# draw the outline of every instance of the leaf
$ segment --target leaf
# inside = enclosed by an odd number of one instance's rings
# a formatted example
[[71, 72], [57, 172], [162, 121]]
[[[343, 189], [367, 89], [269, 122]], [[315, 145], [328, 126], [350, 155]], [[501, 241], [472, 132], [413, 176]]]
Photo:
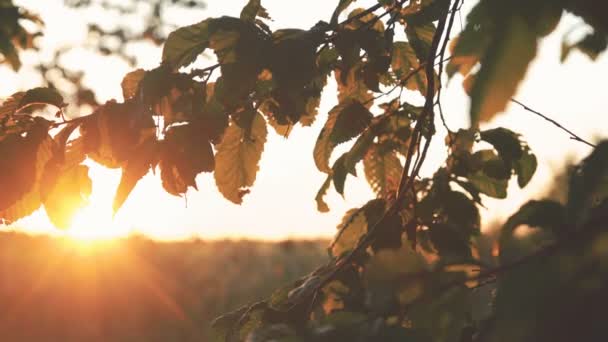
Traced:
[[513, 161], [520, 159], [522, 156], [522, 147], [519, 139], [519, 135], [507, 129], [501, 127], [499, 128], [483, 131], [480, 134], [481, 139], [493, 145], [498, 152], [499, 156], [507, 163], [510, 165]]
[[29, 215], [39, 208], [41, 203], [40, 192], [40, 186], [47, 163], [52, 159], [55, 151], [55, 144], [44, 128], [37, 127], [23, 138], [20, 134], [9, 135], [0, 141], [0, 168], [3, 172], [0, 176], [0, 188], [2, 192], [0, 199], [0, 222], [10, 223]]
[[12, 94], [9, 98], [4, 101], [0, 107], [0, 120], [4, 118], [15, 114], [29, 106], [41, 104], [52, 105], [61, 108], [66, 106], [61, 95], [55, 89], [39, 87], [41, 88], [34, 88], [24, 92], [19, 92]]
[[210, 39], [209, 25], [212, 19], [207, 19], [196, 24], [182, 27], [174, 31], [169, 34], [163, 48], [162, 59], [163, 64], [169, 65], [171, 69], [176, 70], [192, 63], [196, 58], [200, 54], [209, 46], [209, 37]]
[[88, 175], [88, 167], [83, 165], [75, 165], [62, 170], [57, 174], [53, 185], [44, 200], [44, 205], [47, 215], [52, 223], [57, 227], [63, 229], [69, 228], [73, 217], [76, 212], [88, 204], [88, 199], [92, 190], [92, 182]]
[[118, 103], [110, 101], [97, 109], [95, 113], [84, 119], [80, 128], [81, 138], [84, 144], [85, 151], [91, 159], [109, 168], [117, 168], [132, 157], [135, 148], [142, 142], [156, 135], [156, 128], [153, 120], [149, 113], [139, 104], [134, 102]]
[[25, 92], [19, 103], [17, 111], [21, 110], [27, 107], [32, 105], [39, 104], [52, 105], [56, 107], [61, 108], [65, 107], [66, 105], [63, 100], [63, 98], [56, 89], [43, 87], [37, 87], [29, 90]]
[[331, 173], [329, 166], [329, 159], [334, 148], [339, 144], [347, 141], [357, 136], [367, 128], [373, 116], [360, 102], [354, 100], [341, 103], [335, 106], [330, 112], [327, 120], [317, 139], [313, 153], [316, 166], [321, 172]]
[[159, 143], [154, 139], [149, 139], [144, 142], [137, 148], [133, 158], [129, 159], [123, 168], [120, 182], [115, 195], [113, 205], [113, 214], [115, 215], [122, 206], [140, 179], [146, 175], [150, 169], [153, 169], [157, 164], [159, 157]]
[[249, 0], [246, 6], [241, 10], [240, 18], [245, 21], [251, 22], [255, 22], [256, 17], [262, 17], [260, 18], [270, 19], [270, 18], [265, 8], [261, 4], [261, 0]]
[[369, 109], [373, 103], [373, 96], [369, 89], [364, 83], [362, 70], [363, 64], [358, 63], [345, 72], [337, 68], [334, 73], [338, 84], [338, 99], [339, 103], [345, 103], [349, 100], [353, 101], [357, 101]]
[[503, 234], [510, 234], [520, 225], [526, 225], [534, 227], [559, 228], [566, 220], [564, 207], [558, 202], [547, 200], [537, 201], [533, 200], [524, 204], [516, 213], [509, 217], [503, 228]]
[[[524, 16], [517, 13], [505, 12], [494, 25], [487, 48], [480, 60], [482, 65], [478, 73], [471, 91], [471, 105], [470, 118], [472, 127], [477, 127], [479, 122], [486, 122], [490, 120], [498, 113], [503, 111], [527, 72], [528, 66], [536, 54], [539, 32], [535, 31], [537, 23], [531, 23], [526, 21]], [[499, 13], [500, 9], [495, 9], [495, 13]]]
[[[194, 124], [189, 124], [172, 127], [168, 130], [160, 148], [160, 159], [159, 164], [161, 172], [161, 178], [164, 189], [169, 193], [176, 196], [180, 196], [185, 193], [190, 185], [197, 190], [196, 177], [200, 172], [210, 172], [214, 170], [215, 166], [215, 161], [211, 145], [207, 137], [201, 133], [202, 129]], [[143, 160], [142, 163], [152, 165], [154, 162], [154, 149], [151, 145], [150, 156], [149, 161]], [[141, 172], [145, 171], [141, 168]]]
[[346, 212], [340, 224], [337, 226], [338, 232], [336, 236], [330, 245], [331, 253], [336, 258], [340, 257], [344, 254], [354, 249], [361, 237], [367, 233], [368, 228], [368, 224], [365, 213], [364, 208], [355, 208]]
[[315, 198], [315, 200], [317, 204], [317, 210], [320, 212], [324, 213], [329, 211], [329, 208], [327, 204], [324, 200], [324, 196], [326, 195], [328, 189], [329, 189], [332, 179], [332, 174], [328, 175], [326, 179], [319, 190]]
[[577, 226], [583, 223], [587, 218], [590, 210], [593, 205], [597, 189], [601, 188], [602, 183], [604, 182], [608, 174], [608, 141], [601, 141], [588, 157], [583, 160], [570, 178], [567, 205], [567, 212], [571, 223]]
[[403, 170], [401, 162], [394, 151], [382, 151], [379, 145], [375, 143], [368, 151], [363, 161], [364, 170], [366, 178], [372, 189], [380, 198], [388, 195], [388, 194], [397, 190]]
[[426, 73], [420, 69], [420, 63], [411, 45], [405, 42], [395, 42], [393, 47], [391, 67], [397, 78], [401, 81], [405, 81], [404, 86], [408, 89], [414, 91], [419, 91], [422, 95], [426, 95], [427, 82]]
[[522, 188], [526, 186], [532, 178], [537, 168], [537, 161], [536, 156], [529, 151], [530, 150], [525, 150], [521, 158], [515, 162], [514, 167], [515, 172], [517, 176], [518, 185]]
[[425, 62], [429, 60], [429, 56], [432, 42], [436, 29], [433, 23], [430, 23], [418, 26], [407, 25], [405, 29], [406, 34], [409, 42], [415, 52], [416, 55], [419, 60]]
[[5, 117], [12, 115], [18, 111], [20, 107], [19, 106], [22, 99], [26, 92], [18, 92], [13, 94], [8, 98], [4, 101], [0, 107], [0, 120], [4, 120]]
[[429, 235], [432, 243], [439, 253], [439, 255], [444, 263], [453, 263], [466, 262], [472, 260], [472, 256], [469, 237], [461, 231], [457, 225], [448, 223], [435, 223], [430, 226], [429, 231]]
[[126, 74], [121, 83], [123, 93], [123, 97], [125, 100], [130, 99], [135, 97], [140, 87], [140, 84], [146, 75], [146, 71], [140, 68]]
[[221, 143], [217, 145], [216, 166], [214, 175], [218, 188], [225, 198], [237, 204], [242, 203], [242, 199], [245, 194], [249, 192], [248, 188], [254, 184], [264, 146], [267, 136], [266, 122], [260, 113], [256, 113], [254, 117], [249, 131], [241, 128], [233, 121], [227, 129]]
[[[446, 15], [449, 8], [450, 1], [446, 0], [432, 0], [430, 1], [422, 1], [422, 5], [421, 8], [415, 11], [405, 13], [404, 18], [408, 25], [422, 25], [426, 24], [431, 23], [438, 20], [442, 17]], [[407, 11], [407, 7], [403, 10]]]
[[507, 195], [507, 191], [508, 181], [505, 179], [498, 179], [490, 177], [482, 172], [478, 172], [468, 176], [470, 183], [474, 185], [480, 192], [485, 194], [491, 197], [505, 199]]
[[505, 177], [499, 177], [495, 174], [489, 173], [486, 166], [490, 166], [491, 160], [486, 161], [484, 168], [487, 174], [496, 178], [509, 178], [511, 174], [511, 169], [513, 169], [517, 175], [519, 186], [523, 188], [530, 181], [536, 170], [537, 164], [536, 158], [527, 145], [521, 141], [519, 135], [507, 129], [501, 127], [499, 128], [483, 131], [480, 134], [482, 140], [486, 141], [491, 144], [497, 150], [500, 157], [504, 162], [503, 168]]
[[479, 233], [480, 225], [480, 215], [475, 203], [462, 193], [457, 191], [448, 191], [441, 194], [439, 199], [441, 202], [442, 208], [442, 212], [447, 218], [447, 222], [456, 226], [458, 230], [467, 236]]
[[236, 310], [223, 315], [215, 319], [211, 323], [211, 340], [214, 342], [228, 342], [228, 337], [243, 315], [247, 312], [248, 308], [246, 305]]

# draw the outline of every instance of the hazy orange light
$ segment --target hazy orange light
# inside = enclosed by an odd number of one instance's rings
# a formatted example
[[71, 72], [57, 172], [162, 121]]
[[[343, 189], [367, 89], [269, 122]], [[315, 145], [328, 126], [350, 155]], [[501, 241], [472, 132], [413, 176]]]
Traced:
[[116, 190], [119, 172], [114, 172], [92, 162], [88, 162], [90, 167], [89, 174], [93, 181], [93, 190], [88, 205], [78, 211], [74, 217], [70, 227], [65, 233], [69, 238], [82, 242], [91, 242], [111, 239], [128, 236], [131, 232], [126, 223], [114, 219], [112, 214], [112, 205], [114, 194]]

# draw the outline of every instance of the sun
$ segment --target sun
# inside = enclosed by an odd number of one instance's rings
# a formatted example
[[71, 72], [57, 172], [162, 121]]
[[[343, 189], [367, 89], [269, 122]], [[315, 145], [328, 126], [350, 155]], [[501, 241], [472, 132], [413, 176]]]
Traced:
[[132, 233], [124, 221], [117, 220], [113, 219], [112, 204], [114, 194], [120, 175], [113, 171], [100, 166], [93, 164], [90, 168], [89, 174], [93, 180], [93, 190], [87, 205], [78, 211], [73, 218], [70, 227], [64, 232], [68, 237], [79, 242], [86, 242], [105, 241], [128, 236]]
[[75, 240], [83, 242], [89, 242], [107, 240], [129, 236], [131, 230], [113, 221], [111, 208], [105, 208], [102, 206], [91, 203], [86, 207], [77, 212], [73, 219], [71, 226], [66, 232], [66, 235]]

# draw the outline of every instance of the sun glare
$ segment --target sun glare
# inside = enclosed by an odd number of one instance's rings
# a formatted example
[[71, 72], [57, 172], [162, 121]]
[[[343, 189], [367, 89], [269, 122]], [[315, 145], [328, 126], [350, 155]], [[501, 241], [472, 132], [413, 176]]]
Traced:
[[86, 242], [105, 241], [128, 236], [131, 232], [125, 223], [113, 219], [112, 210], [112, 203], [118, 175], [113, 174], [112, 170], [90, 163], [90, 169], [89, 174], [93, 180], [93, 190], [88, 205], [78, 211], [75, 215], [69, 228], [65, 234], [72, 239], [81, 242]]
[[107, 240], [117, 238], [124, 237], [130, 234], [129, 229], [122, 227], [112, 220], [112, 212], [94, 203], [91, 203], [76, 214], [74, 218], [71, 226], [65, 233], [72, 239], [84, 242], [89, 242], [101, 240]]

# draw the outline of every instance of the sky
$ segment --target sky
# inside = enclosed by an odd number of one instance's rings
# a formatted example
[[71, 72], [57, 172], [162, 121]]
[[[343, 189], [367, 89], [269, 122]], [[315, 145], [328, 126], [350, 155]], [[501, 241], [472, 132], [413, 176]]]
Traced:
[[[93, 181], [93, 193], [90, 206], [77, 216], [74, 224], [84, 231], [92, 229], [110, 236], [138, 232], [157, 239], [170, 240], [194, 237], [211, 238], [255, 238], [276, 240], [287, 238], [311, 238], [332, 236], [342, 216], [348, 209], [361, 206], [374, 196], [364, 179], [362, 169], [358, 178], [348, 177], [344, 198], [331, 189], [327, 198], [331, 211], [327, 213], [318, 213], [314, 198], [325, 177], [314, 165], [312, 152], [315, 141], [331, 107], [336, 104], [335, 85], [330, 83], [322, 98], [320, 114], [312, 127], [297, 127], [287, 140], [271, 132], [263, 154], [255, 185], [240, 207], [225, 200], [217, 190], [211, 174], [201, 174], [197, 179], [199, 191], [189, 191], [186, 198], [178, 198], [164, 193], [158, 174], [148, 174], [137, 186], [113, 222], [110, 217], [112, 198], [121, 173], [91, 164], [90, 174]], [[564, 33], [580, 22], [572, 16], [564, 16], [556, 31], [542, 42], [537, 56], [514, 98], [553, 118], [581, 136], [595, 140], [608, 135], [608, 121], [606, 113], [608, 106], [603, 77], [608, 76], [608, 57], [604, 54], [594, 62], [576, 51], [562, 64], [559, 60], [561, 41]], [[550, 181], [552, 173], [570, 156], [576, 161], [590, 152], [589, 147], [569, 139], [568, 135], [515, 105], [510, 105], [504, 113], [482, 128], [504, 126], [522, 134], [539, 160], [538, 171], [525, 190], [510, 186], [508, 200], [485, 200], [487, 208], [480, 208], [484, 222], [502, 221], [528, 199], [537, 196]], [[96, 14], [77, 12], [63, 7], [62, 0], [18, 0], [14, 2], [40, 14], [47, 23], [41, 44], [48, 47], [67, 42], [80, 45], [86, 37], [83, 17]], [[84, 51], [71, 56], [70, 65], [81, 65], [86, 72], [85, 83], [93, 88], [102, 102], [113, 98], [122, 99], [120, 81], [130, 68], [118, 60], [100, 58]], [[320, 19], [329, 20], [337, 1], [318, 0], [298, 1], [262, 0], [273, 19], [273, 28], [310, 28]], [[448, 126], [453, 130], [467, 126], [469, 102], [461, 87], [461, 80], [457, 75], [448, 85], [442, 100]], [[210, 17], [225, 15], [238, 16], [245, 0], [209, 0], [204, 14], [176, 13], [184, 26]], [[12, 73], [5, 67], [0, 67], [0, 99], [19, 89], [25, 89], [38, 85], [35, 77]], [[430, 175], [445, 159], [444, 132], [438, 124], [439, 131], [431, 146], [430, 154], [423, 168], [423, 175]], [[8, 228], [36, 232], [58, 233], [47, 220], [42, 210]], [[161, 49], [143, 45], [136, 48], [140, 67], [150, 69], [156, 67], [160, 61]], [[462, 20], [475, 1], [466, 1], [463, 10]], [[374, 1], [358, 1], [356, 6], [367, 7]], [[333, 155], [338, 156], [349, 144], [337, 148]], [[24, 65], [31, 57], [24, 54]], [[199, 63], [213, 63], [204, 59]], [[457, 20], [456, 31], [461, 27]]]

